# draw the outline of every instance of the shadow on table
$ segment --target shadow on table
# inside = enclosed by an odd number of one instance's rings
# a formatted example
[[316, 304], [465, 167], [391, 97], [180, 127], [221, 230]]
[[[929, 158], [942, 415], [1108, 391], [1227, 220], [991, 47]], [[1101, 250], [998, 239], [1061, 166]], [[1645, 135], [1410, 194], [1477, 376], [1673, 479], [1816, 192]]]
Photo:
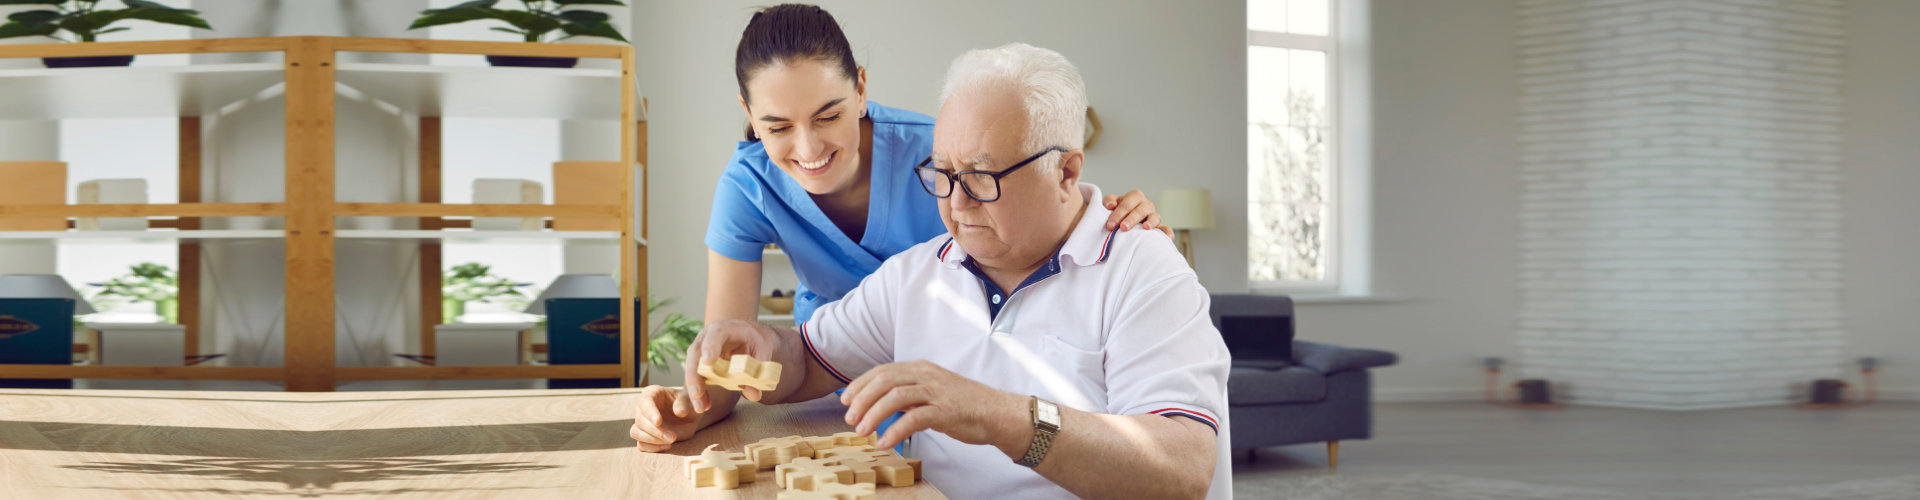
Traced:
[[298, 462], [389, 459], [410, 457], [618, 449], [635, 445], [628, 433], [631, 419], [602, 421], [311, 431], [46, 422], [0, 421], [0, 449], [36, 450], [122, 454], [165, 455], [292, 461]]
[[[505, 473], [553, 469], [560, 466], [534, 464], [523, 462], [494, 462], [399, 458], [347, 460], [279, 460], [212, 458], [141, 462], [89, 462], [84, 464], [61, 466], [66, 469], [101, 472], [192, 476], [201, 478], [284, 484], [286, 489], [246, 489], [202, 488], [179, 492], [222, 494], [319, 496], [340, 495], [375, 495], [463, 491], [474, 491], [480, 488], [427, 489], [407, 488], [384, 490], [334, 489], [341, 484], [436, 476]], [[152, 487], [139, 489], [152, 492]]]

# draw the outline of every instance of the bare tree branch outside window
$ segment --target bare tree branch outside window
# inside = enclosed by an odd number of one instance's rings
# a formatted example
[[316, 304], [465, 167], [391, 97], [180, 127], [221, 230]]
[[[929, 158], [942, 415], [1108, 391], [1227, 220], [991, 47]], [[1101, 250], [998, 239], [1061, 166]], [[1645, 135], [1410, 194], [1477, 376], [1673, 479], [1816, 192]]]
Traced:
[[1320, 96], [1298, 89], [1288, 89], [1285, 100], [1285, 123], [1253, 123], [1250, 140], [1260, 141], [1265, 168], [1254, 168], [1249, 183], [1249, 279], [1256, 281], [1319, 281], [1325, 276], [1322, 239], [1328, 211], [1325, 194], [1328, 183], [1326, 147], [1326, 109]]

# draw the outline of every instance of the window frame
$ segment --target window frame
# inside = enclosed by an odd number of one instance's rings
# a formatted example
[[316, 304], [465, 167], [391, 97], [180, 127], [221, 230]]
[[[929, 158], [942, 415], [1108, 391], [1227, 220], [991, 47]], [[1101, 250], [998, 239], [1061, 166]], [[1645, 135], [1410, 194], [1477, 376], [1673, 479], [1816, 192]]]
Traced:
[[[1325, 79], [1327, 115], [1325, 123], [1326, 145], [1326, 184], [1323, 188], [1325, 212], [1321, 237], [1322, 275], [1320, 280], [1255, 279], [1252, 274], [1250, 253], [1244, 274], [1251, 290], [1258, 293], [1331, 295], [1343, 292], [1363, 293], [1344, 281], [1347, 222], [1345, 205], [1347, 196], [1343, 148], [1346, 138], [1343, 116], [1345, 92], [1342, 86], [1342, 18], [1347, 2], [1342, 0], [1327, 0], [1327, 35], [1315, 35], [1255, 30], [1248, 22], [1246, 45], [1248, 53], [1255, 47], [1320, 51], [1326, 56]], [[1267, 167], [1248, 157], [1246, 174], [1249, 181], [1254, 169]], [[1247, 221], [1248, 238], [1252, 237], [1253, 219]], [[1249, 106], [1246, 111], [1250, 119], [1253, 111]], [[1249, 195], [1249, 207], [1256, 203]], [[1247, 53], [1242, 53], [1242, 61], [1246, 60]]]

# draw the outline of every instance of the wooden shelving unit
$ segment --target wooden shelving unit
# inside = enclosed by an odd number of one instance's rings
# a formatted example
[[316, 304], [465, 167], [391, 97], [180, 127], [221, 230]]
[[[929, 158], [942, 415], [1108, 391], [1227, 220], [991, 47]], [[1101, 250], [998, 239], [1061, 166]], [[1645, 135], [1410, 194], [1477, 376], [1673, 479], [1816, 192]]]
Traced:
[[[557, 378], [620, 378], [624, 388], [635, 385], [634, 344], [645, 350], [645, 338], [634, 333], [648, 318], [632, 304], [646, 293], [646, 225], [635, 235], [634, 179], [646, 190], [646, 126], [635, 91], [632, 47], [616, 45], [544, 44], [335, 37], [273, 37], [71, 44], [0, 45], [0, 58], [263, 52], [283, 53], [282, 62], [151, 67], [0, 70], [0, 119], [178, 117], [180, 128], [180, 204], [0, 206], [0, 217], [178, 217], [163, 230], [95, 232], [0, 232], [0, 238], [75, 241], [176, 241], [180, 246], [180, 322], [187, 327], [187, 355], [198, 354], [200, 241], [218, 239], [285, 239], [285, 367], [0, 365], [0, 378], [77, 378], [283, 381], [288, 392], [333, 391], [337, 382], [363, 380]], [[439, 284], [441, 241], [550, 240], [584, 239], [632, 242], [620, 245], [621, 363], [600, 365], [336, 367], [334, 255], [337, 240], [364, 239], [419, 239], [422, 284]], [[441, 117], [616, 119], [621, 125], [622, 191], [617, 205], [489, 205], [440, 203]], [[336, 203], [334, 112], [338, 84], [350, 98], [374, 98], [420, 116], [420, 190], [418, 203]], [[285, 93], [285, 198], [276, 203], [204, 203], [199, 191], [201, 170], [200, 116], [273, 91]], [[338, 52], [427, 53], [619, 59], [620, 69], [495, 68], [335, 62]], [[446, 230], [463, 224], [447, 217], [618, 217], [620, 231], [521, 232]], [[335, 230], [336, 216], [418, 217], [420, 230], [373, 231]], [[285, 230], [255, 231], [201, 230], [199, 217], [283, 217]], [[433, 327], [441, 323], [439, 286], [421, 286], [422, 354], [433, 355]], [[498, 100], [502, 88], [515, 98]]]

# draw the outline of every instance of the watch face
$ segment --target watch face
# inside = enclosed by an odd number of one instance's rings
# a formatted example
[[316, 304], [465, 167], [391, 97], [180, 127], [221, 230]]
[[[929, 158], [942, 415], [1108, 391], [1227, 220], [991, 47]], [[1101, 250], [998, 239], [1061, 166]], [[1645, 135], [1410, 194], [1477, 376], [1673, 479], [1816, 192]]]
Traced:
[[1043, 402], [1038, 406], [1038, 420], [1049, 424], [1058, 425], [1060, 422], [1060, 416], [1058, 408], [1055, 404]]

